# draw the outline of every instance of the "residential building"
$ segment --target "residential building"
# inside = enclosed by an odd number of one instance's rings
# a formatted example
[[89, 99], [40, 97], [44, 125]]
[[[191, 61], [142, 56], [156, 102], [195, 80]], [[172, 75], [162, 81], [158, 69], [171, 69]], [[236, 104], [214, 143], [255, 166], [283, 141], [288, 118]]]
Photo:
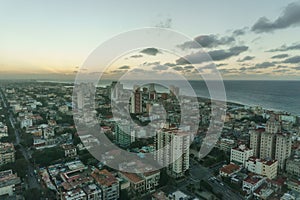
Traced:
[[164, 166], [168, 166], [167, 169], [168, 174], [176, 178], [183, 176], [185, 172], [189, 169], [189, 155], [190, 135], [186, 132], [182, 131], [176, 128], [165, 128], [157, 132], [155, 139], [155, 145], [156, 149], [155, 154], [155, 158], [160, 165]]
[[250, 139], [250, 148], [253, 149], [253, 155], [256, 157], [260, 157], [260, 149], [261, 137], [261, 133], [265, 131], [265, 129], [264, 128], [260, 128], [258, 129], [254, 129], [249, 131]]
[[2, 123], [4, 122], [0, 122], [0, 139], [3, 137], [8, 137], [8, 127], [4, 124]]
[[261, 135], [260, 152], [260, 158], [265, 159], [270, 159], [274, 158], [275, 152], [275, 134], [267, 132], [263, 132]]
[[87, 199], [88, 200], [97, 200], [102, 199], [102, 192], [100, 188], [95, 184], [91, 184], [89, 185], [88, 185], [84, 187], [83, 188], [84, 191], [86, 195]]
[[250, 157], [246, 162], [245, 168], [249, 171], [259, 175], [265, 176], [269, 178], [269, 179], [273, 179], [276, 178], [277, 174], [278, 166], [278, 161], [276, 160], [265, 160], [259, 159], [255, 157]]
[[15, 149], [13, 144], [11, 143], [0, 143], [0, 166], [5, 164], [15, 162]]
[[131, 110], [130, 108], [131, 113], [142, 113], [142, 92], [138, 86], [136, 86], [137, 88], [136, 87], [131, 97]]
[[95, 169], [92, 173], [91, 175], [95, 180], [97, 184], [98, 184], [102, 191], [103, 200], [114, 200], [119, 198], [119, 182], [117, 178], [111, 173], [105, 169], [100, 171], [101, 170]]
[[265, 182], [266, 178], [262, 176], [255, 175], [251, 175], [247, 177], [243, 182], [242, 186], [243, 192], [244, 190], [247, 194], [251, 194], [252, 193]]
[[77, 154], [77, 150], [75, 146], [71, 144], [63, 144], [62, 147], [63, 148], [65, 153], [65, 157], [75, 157]]
[[246, 162], [249, 158], [249, 157], [253, 156], [253, 150], [249, 148], [245, 147], [247, 146], [243, 144], [235, 148], [232, 148], [231, 151], [230, 161], [232, 162], [236, 162], [243, 165], [244, 166], [245, 166]]
[[119, 175], [130, 183], [130, 188], [133, 193], [146, 194], [154, 192], [157, 187], [159, 184], [160, 175], [160, 171], [158, 169], [157, 171], [142, 173], [134, 173], [120, 172]]
[[286, 160], [290, 157], [291, 153], [292, 141], [291, 135], [287, 133], [281, 133], [276, 135], [276, 144], [275, 159], [278, 160], [279, 164], [279, 168], [282, 170], [286, 169], [285, 168]]
[[13, 196], [15, 191], [16, 186], [20, 184], [21, 182], [20, 178], [15, 174], [13, 174], [12, 170], [7, 170], [5, 171], [1, 171], [0, 174], [0, 199], [2, 199], [1, 196]]
[[300, 159], [288, 159], [286, 162], [286, 169], [287, 173], [292, 174], [290, 175], [295, 175], [300, 177]]
[[229, 163], [231, 164], [226, 165], [221, 168], [220, 167], [219, 174], [224, 177], [228, 177], [231, 176], [239, 171], [240, 171], [241, 167], [240, 166], [233, 163]]
[[136, 141], [135, 140], [135, 132], [136, 131], [132, 130], [132, 126], [130, 124], [122, 122], [117, 122], [115, 126], [115, 133], [116, 143], [122, 147], [124, 147], [126, 148], [130, 146], [132, 142]]

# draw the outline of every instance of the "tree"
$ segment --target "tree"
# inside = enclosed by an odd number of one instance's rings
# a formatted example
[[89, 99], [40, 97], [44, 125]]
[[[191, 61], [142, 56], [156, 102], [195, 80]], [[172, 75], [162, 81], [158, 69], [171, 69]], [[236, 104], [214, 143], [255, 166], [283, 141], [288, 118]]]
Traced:
[[58, 147], [52, 147], [54, 148], [50, 148], [34, 152], [32, 156], [36, 163], [41, 165], [42, 166], [47, 166], [53, 163], [53, 162], [58, 160], [64, 157], [64, 150], [62, 148]]

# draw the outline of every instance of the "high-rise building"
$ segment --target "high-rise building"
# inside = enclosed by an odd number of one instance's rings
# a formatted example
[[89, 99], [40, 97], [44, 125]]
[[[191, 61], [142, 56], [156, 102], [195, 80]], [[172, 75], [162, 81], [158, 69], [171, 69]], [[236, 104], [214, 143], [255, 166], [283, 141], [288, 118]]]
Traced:
[[160, 165], [164, 166], [168, 166], [167, 169], [168, 174], [176, 178], [183, 176], [185, 172], [189, 169], [189, 155], [190, 135], [186, 132], [182, 131], [176, 128], [172, 129], [173, 128], [166, 128], [159, 131], [158, 132], [155, 139], [156, 152], [155, 153], [155, 158]]
[[269, 160], [274, 159], [278, 160], [278, 165], [279, 169], [284, 170], [286, 161], [290, 157], [291, 153], [292, 141], [291, 137], [289, 133], [284, 133], [281, 127], [281, 123], [277, 121], [274, 115], [271, 115], [270, 119], [267, 121], [265, 131], [261, 128], [256, 130], [252, 130], [249, 132], [250, 136], [250, 146], [254, 151], [254, 155], [259, 158]]
[[259, 157], [260, 155], [260, 147], [261, 137], [261, 133], [265, 131], [265, 129], [254, 129], [256, 130], [251, 130], [249, 131], [250, 139], [250, 148], [253, 149], [253, 154], [255, 157]]
[[260, 158], [263, 159], [270, 159], [274, 158], [275, 152], [275, 134], [267, 132], [263, 132], [261, 135], [260, 150]]
[[290, 134], [286, 133], [281, 133], [283, 134], [277, 134], [276, 137], [276, 144], [275, 159], [278, 160], [279, 164], [280, 165], [278, 165], [281, 170], [284, 170], [285, 168], [286, 161], [291, 155], [292, 139]]
[[139, 87], [136, 89], [135, 89], [132, 95], [131, 100], [131, 113], [142, 113], [142, 92], [141, 92]]
[[135, 132], [132, 128], [130, 124], [119, 122], [117, 122], [115, 126], [115, 129], [116, 143], [122, 147], [129, 147], [131, 143], [135, 141]]

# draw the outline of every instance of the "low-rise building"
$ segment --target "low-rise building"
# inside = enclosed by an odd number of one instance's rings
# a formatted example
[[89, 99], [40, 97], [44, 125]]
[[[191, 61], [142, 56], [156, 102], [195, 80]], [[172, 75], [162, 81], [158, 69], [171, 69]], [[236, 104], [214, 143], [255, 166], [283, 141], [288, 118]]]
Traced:
[[15, 149], [13, 144], [11, 143], [0, 143], [0, 166], [9, 163], [15, 162]]
[[249, 148], [246, 147], [246, 145], [240, 145], [239, 147], [233, 148], [231, 149], [231, 153], [230, 160], [231, 162], [235, 162], [243, 165], [244, 167], [246, 163], [246, 162], [249, 158], [249, 157], [253, 156], [253, 150]]
[[77, 154], [77, 150], [75, 146], [71, 144], [64, 144], [63, 146], [62, 144], [62, 148], [63, 148], [65, 153], [65, 157], [75, 157]]
[[292, 175], [300, 176], [300, 159], [288, 159], [286, 163], [286, 169], [287, 173], [291, 174]]
[[100, 171], [101, 170], [95, 169], [92, 173], [91, 175], [95, 180], [97, 184], [98, 184], [102, 191], [103, 200], [114, 200], [119, 198], [119, 182], [117, 178], [111, 173], [105, 169]]
[[154, 172], [139, 173], [141, 174], [122, 172], [120, 172], [119, 175], [123, 178], [130, 182], [130, 187], [132, 192], [137, 193], [143, 194], [147, 194], [155, 191], [156, 188], [159, 184], [160, 175], [160, 171], [152, 171]]
[[15, 174], [13, 174], [12, 170], [8, 170], [6, 171], [1, 171], [0, 174], [0, 199], [2, 199], [1, 196], [13, 196], [15, 191], [16, 186], [21, 183], [21, 181], [19, 177]]
[[246, 162], [245, 168], [249, 171], [257, 174], [260, 175], [268, 177], [270, 179], [272, 179], [276, 178], [277, 174], [278, 166], [278, 161], [276, 160], [267, 160], [259, 159], [255, 157], [250, 157]]
[[229, 163], [231, 164], [226, 165], [221, 168], [220, 167], [219, 173], [221, 176], [226, 177], [232, 176], [234, 174], [239, 171], [240, 171], [241, 167], [240, 166], [233, 163]]
[[262, 176], [254, 175], [249, 175], [243, 182], [243, 183], [242, 187], [243, 191], [247, 192], [247, 194], [251, 194], [259, 187], [265, 182], [266, 178]]

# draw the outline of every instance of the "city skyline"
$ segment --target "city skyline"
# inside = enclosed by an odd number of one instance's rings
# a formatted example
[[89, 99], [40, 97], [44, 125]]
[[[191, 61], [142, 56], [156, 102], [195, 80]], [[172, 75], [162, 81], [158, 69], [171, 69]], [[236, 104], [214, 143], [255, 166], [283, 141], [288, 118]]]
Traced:
[[[210, 2], [192, 1], [188, 3], [168, 1], [157, 3], [132, 2], [131, 4], [114, 1], [110, 2], [94, 1], [90, 4], [78, 1], [74, 2], [69, 1], [63, 2], [54, 1], [43, 3], [36, 1], [19, 2], [9, 1], [4, 1], [1, 8], [0, 21], [3, 30], [0, 39], [1, 44], [0, 78], [9, 79], [43, 79], [72, 80], [80, 69], [85, 69], [82, 65], [92, 51], [103, 42], [120, 33], [139, 28], [148, 27], [157, 27], [170, 29], [182, 33], [198, 42], [211, 57], [224, 79], [242, 80], [246, 79], [299, 80], [300, 76], [299, 55], [300, 45], [297, 35], [299, 31], [300, 17], [300, 1], [283, 1], [245, 2], [233, 1], [224, 5], [214, 1]], [[156, 63], [155, 67], [160, 73], [167, 68], [167, 63], [175, 64], [177, 68], [172, 68], [176, 73], [183, 74], [193, 80], [197, 78], [188, 75], [189, 69], [177, 59], [162, 52], [153, 54], [141, 49], [132, 54], [126, 55], [117, 61], [111, 69], [105, 72], [107, 79], [116, 79], [118, 70], [124, 73], [144, 63]], [[190, 58], [197, 58], [197, 48], [187, 43], [177, 45], [183, 49], [188, 49], [194, 53], [184, 56]]]

